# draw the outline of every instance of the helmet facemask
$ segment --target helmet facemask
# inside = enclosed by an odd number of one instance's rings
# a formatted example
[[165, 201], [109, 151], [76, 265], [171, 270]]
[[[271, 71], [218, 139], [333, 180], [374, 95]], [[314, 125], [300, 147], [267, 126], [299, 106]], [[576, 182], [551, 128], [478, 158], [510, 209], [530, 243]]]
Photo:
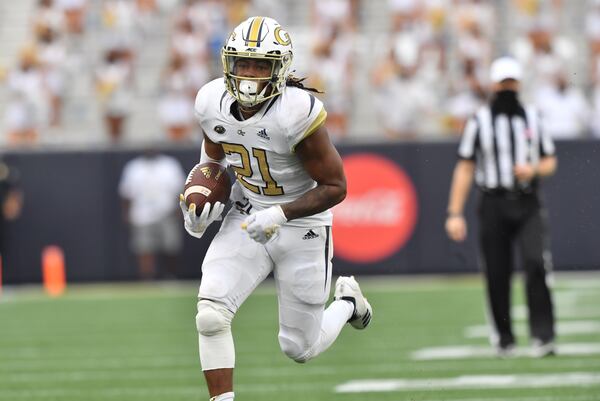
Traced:
[[[248, 107], [252, 107], [257, 105], [272, 97], [279, 95], [283, 89], [292, 60], [292, 53], [282, 54], [276, 51], [265, 54], [250, 52], [239, 52], [232, 49], [224, 48], [222, 51], [222, 59], [226, 86], [230, 94], [235, 97], [242, 106]], [[271, 71], [270, 76], [262, 77], [247, 77], [236, 74], [236, 63], [242, 59], [265, 60], [270, 62], [271, 66]], [[260, 88], [262, 83], [266, 83], [261, 90]]]

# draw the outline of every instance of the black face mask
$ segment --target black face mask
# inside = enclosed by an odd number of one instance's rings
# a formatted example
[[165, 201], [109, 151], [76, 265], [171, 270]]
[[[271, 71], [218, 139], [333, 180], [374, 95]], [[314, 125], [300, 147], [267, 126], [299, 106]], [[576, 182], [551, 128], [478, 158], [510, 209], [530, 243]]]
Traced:
[[495, 114], [520, 115], [525, 117], [525, 112], [517, 96], [517, 92], [510, 90], [503, 90], [496, 93], [492, 100], [491, 105], [492, 113]]

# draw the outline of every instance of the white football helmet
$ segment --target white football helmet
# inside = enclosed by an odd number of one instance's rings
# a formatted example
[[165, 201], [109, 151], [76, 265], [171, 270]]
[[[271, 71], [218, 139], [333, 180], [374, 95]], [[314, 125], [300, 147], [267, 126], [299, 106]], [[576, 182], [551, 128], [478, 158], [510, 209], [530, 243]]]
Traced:
[[[236, 27], [230, 35], [221, 52], [226, 86], [229, 93], [237, 99], [243, 106], [251, 107], [280, 94], [286, 83], [293, 56], [291, 39], [287, 31], [283, 30], [278, 22], [271, 18], [257, 16], [249, 18]], [[236, 75], [235, 70], [235, 63], [241, 58], [265, 59], [271, 61], [271, 76], [266, 78], [245, 77]], [[258, 93], [260, 81], [268, 81], [267, 85]]]

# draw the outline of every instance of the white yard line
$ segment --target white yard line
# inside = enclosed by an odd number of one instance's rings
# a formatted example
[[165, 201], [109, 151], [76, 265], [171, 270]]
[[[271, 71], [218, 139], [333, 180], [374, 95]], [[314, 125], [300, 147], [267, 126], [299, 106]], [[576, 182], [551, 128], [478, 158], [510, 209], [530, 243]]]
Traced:
[[[559, 321], [556, 328], [558, 337], [569, 335], [588, 335], [600, 333], [600, 321], [588, 320], [581, 320], [579, 321]], [[464, 336], [467, 338], [489, 338], [490, 328], [486, 325], [476, 325], [474, 326], [465, 327]], [[523, 322], [515, 324], [515, 335], [520, 336], [527, 337], [529, 331]]]
[[[563, 320], [586, 319], [600, 319], [600, 308], [589, 305], [582, 304], [576, 305], [566, 305], [558, 304], [556, 308], [557, 319], [559, 322]], [[516, 305], [511, 310], [511, 315], [515, 321], [527, 321], [528, 317], [528, 308], [524, 305]]]
[[[490, 346], [446, 346], [444, 347], [438, 347], [424, 348], [411, 353], [411, 359], [416, 360], [433, 360], [456, 359], [463, 359], [487, 357], [495, 357], [494, 349]], [[557, 354], [563, 356], [600, 355], [600, 343], [572, 343], [568, 344], [557, 344]], [[515, 357], [527, 357], [531, 356], [531, 350], [526, 347], [517, 347], [515, 351]]]
[[498, 375], [468, 375], [449, 378], [405, 379], [357, 380], [346, 382], [335, 387], [335, 392], [342, 393], [383, 392], [415, 390], [434, 390], [495, 388], [496, 389], [569, 387], [576, 386], [593, 386], [600, 385], [600, 373], [572, 372], [573, 373], [549, 374]]
[[[519, 396], [518, 399], [520, 401], [592, 401], [589, 395], [578, 396], [570, 395], [566, 398], [563, 394], [559, 396], [539, 396], [527, 397]], [[475, 398], [468, 398], [452, 399], [444, 397], [444, 401], [507, 401], [507, 397], [499, 398], [483, 398], [479, 397]], [[420, 401], [441, 401], [437, 397], [436, 399], [422, 400]]]

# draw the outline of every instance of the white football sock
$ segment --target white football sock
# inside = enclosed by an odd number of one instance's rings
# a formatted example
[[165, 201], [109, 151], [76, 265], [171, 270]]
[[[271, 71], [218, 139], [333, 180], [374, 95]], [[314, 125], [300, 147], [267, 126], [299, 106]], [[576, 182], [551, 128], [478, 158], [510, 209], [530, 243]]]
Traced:
[[339, 335], [342, 329], [348, 321], [354, 312], [354, 308], [352, 303], [344, 300], [337, 300], [332, 302], [324, 312], [321, 327], [319, 341], [313, 346], [308, 359], [312, 359], [330, 347]]
[[234, 399], [234, 392], [227, 392], [211, 398], [210, 399], [209, 401], [233, 401]]

